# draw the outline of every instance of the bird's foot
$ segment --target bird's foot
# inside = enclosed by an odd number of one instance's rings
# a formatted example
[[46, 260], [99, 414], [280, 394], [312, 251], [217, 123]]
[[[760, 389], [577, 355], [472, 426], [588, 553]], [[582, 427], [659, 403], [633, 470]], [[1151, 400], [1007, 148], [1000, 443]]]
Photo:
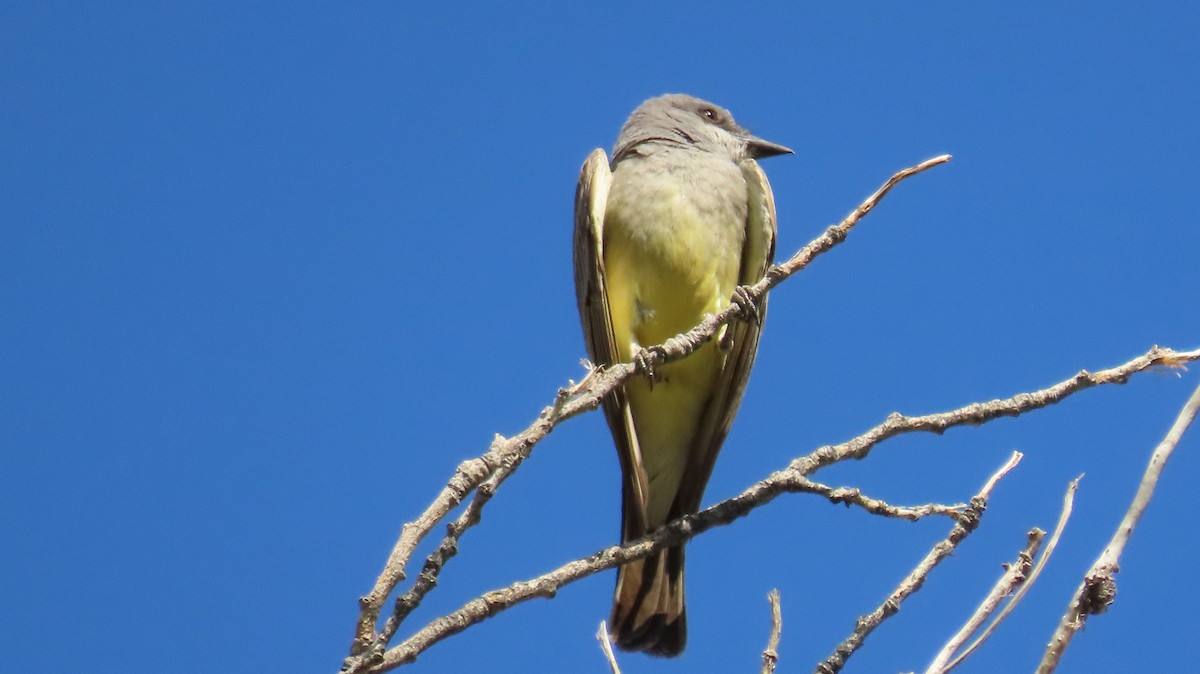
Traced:
[[762, 319], [762, 315], [757, 304], [751, 295], [749, 286], [741, 285], [736, 287], [731, 298], [731, 304], [738, 306], [738, 315], [743, 320], [757, 325], [761, 325]]
[[655, 367], [652, 362], [655, 355], [661, 360], [666, 358], [666, 351], [660, 346], [654, 346], [647, 348], [643, 348], [633, 357], [633, 363], [639, 372], [645, 375], [653, 388], [654, 383], [663, 379], [662, 374]]

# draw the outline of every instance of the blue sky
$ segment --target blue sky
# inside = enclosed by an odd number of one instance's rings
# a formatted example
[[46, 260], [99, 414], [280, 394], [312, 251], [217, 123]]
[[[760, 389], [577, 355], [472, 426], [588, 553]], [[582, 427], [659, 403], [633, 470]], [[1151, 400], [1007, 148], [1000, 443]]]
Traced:
[[[753, 131], [797, 151], [764, 163], [777, 195], [780, 254], [789, 254], [846, 213], [893, 171], [944, 152], [956, 159], [899, 187], [844, 244], [776, 291], [750, 390], [707, 492], [712, 504], [815, 447], [853, 437], [896, 411], [919, 415], [1013, 394], [1128, 360], [1153, 346], [1200, 347], [1197, 187], [1200, 183], [1200, 8], [1179, 1], [1124, 10], [1087, 3], [828, 7], [763, 2], [733, 10], [710, 3], [415, 7], [408, 3], [125, 3], [118, 7], [43, 1], [0, 8], [0, 552], [0, 656], [11, 671], [335, 672], [349, 644], [358, 596], [369, 589], [401, 527], [431, 500], [461, 460], [481, 454], [494, 433], [517, 433], [581, 367], [570, 258], [572, 196], [580, 163], [594, 146], [610, 147], [625, 116], [646, 97], [677, 90], [725, 104]], [[897, 503], [965, 500], [1015, 448], [1027, 457], [996, 491], [983, 525], [851, 662], [849, 672], [921, 670], [1020, 547], [1030, 526], [1052, 527], [1068, 480], [1086, 472], [1059, 553], [1014, 617], [961, 671], [1030, 671], [1074, 588], [1125, 510], [1149, 454], [1198, 380], [1194, 373], [1145, 375], [1015, 420], [890, 442], [867, 459], [816, 475]], [[784, 614], [781, 669], [810, 671], [949, 529], [946, 522], [897, 523], [794, 494], [691, 543], [688, 556], [689, 648], [677, 662], [622, 655], [625, 673], [753, 670], [767, 638], [769, 588], [781, 588]], [[618, 462], [600, 415], [565, 423], [501, 490], [414, 621], [433, 619], [483, 591], [528, 578], [613, 543], [618, 533]], [[1190, 662], [1200, 619], [1184, 605], [1200, 543], [1191, 510], [1200, 434], [1194, 430], [1181, 446], [1123, 560], [1117, 604], [1075, 640], [1061, 671], [1173, 671]], [[610, 607], [612, 571], [565, 588], [555, 600], [530, 602], [429, 650], [412, 670], [605, 671], [593, 634]]]

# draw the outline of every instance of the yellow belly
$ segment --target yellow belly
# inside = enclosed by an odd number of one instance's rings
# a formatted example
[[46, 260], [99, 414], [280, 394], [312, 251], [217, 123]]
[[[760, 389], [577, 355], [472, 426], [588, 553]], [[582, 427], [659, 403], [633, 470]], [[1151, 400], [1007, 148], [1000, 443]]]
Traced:
[[[604, 227], [604, 259], [609, 300], [619, 360], [628, 362], [640, 348], [654, 345], [695, 326], [705, 314], [717, 312], [728, 304], [738, 280], [743, 234], [728, 213], [699, 211], [685, 195], [666, 187], [651, 201], [641, 200], [635, 209], [614, 186]], [[714, 339], [683, 361], [660, 367], [656, 381], [637, 377], [625, 386], [650, 485], [649, 522], [652, 527], [665, 523], [691, 449], [698, 424], [725, 358]]]

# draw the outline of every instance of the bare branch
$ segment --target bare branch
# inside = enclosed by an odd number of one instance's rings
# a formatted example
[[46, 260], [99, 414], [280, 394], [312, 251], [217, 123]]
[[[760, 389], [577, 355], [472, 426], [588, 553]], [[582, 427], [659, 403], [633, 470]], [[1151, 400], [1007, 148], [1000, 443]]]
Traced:
[[1148, 506], [1167, 461], [1200, 409], [1200, 387], [1198, 387], [1186, 402], [1168, 433], [1153, 452], [1130, 507], [1107, 546], [1086, 574], [1083, 581], [1070, 601], [1067, 610], [1050, 641], [1038, 669], [1038, 674], [1049, 674], [1055, 670], [1075, 633], [1082, 629], [1089, 615], [1103, 613], [1114, 600], [1116, 591], [1114, 576], [1119, 569], [1120, 557], [1140, 519]]
[[894, 506], [881, 500], [874, 499], [863, 494], [859, 489], [842, 487], [835, 488], [813, 481], [799, 474], [793, 478], [794, 487], [791, 491], [815, 493], [824, 496], [836, 504], [857, 505], [874, 514], [914, 521], [932, 515], [944, 516], [957, 519], [968, 506], [964, 504], [947, 505], [937, 504], [928, 504], [917, 506]]
[[[386, 599], [406, 577], [404, 570], [417, 546], [431, 530], [465, 499], [468, 494], [494, 475], [498, 475], [493, 486], [498, 486], [560, 422], [598, 407], [602, 399], [635, 374], [634, 364], [624, 363], [601, 370], [592, 370], [580, 384], [558, 391], [552, 404], [545, 408], [533, 424], [512, 438], [497, 437], [483, 456], [461, 463], [452, 478], [430, 505], [417, 519], [406, 524], [373, 588], [360, 599], [360, 611], [351, 648], [351, 656], [343, 665], [343, 671], [353, 671], [370, 662], [376, 662], [389, 641], [374, 631]], [[844, 240], [851, 229], [894, 187], [907, 178], [950, 160], [950, 155], [941, 155], [896, 173], [837, 225], [831, 227], [787, 261], [768, 270], [763, 279], [748, 289], [748, 299], [756, 301], [774, 287]], [[708, 315], [693, 329], [649, 350], [641, 361], [650, 368], [685, 357], [714, 336], [719, 328], [735, 318], [741, 309], [736, 302], [717, 315]], [[433, 586], [426, 582], [423, 587], [414, 589], [397, 608], [389, 621], [392, 631]], [[475, 509], [474, 517], [459, 530], [448, 535], [439, 548], [451, 549], [465, 530], [474, 524], [486, 498]], [[435, 580], [448, 556], [443, 554], [436, 561], [432, 554], [425, 567], [428, 579]]]
[[885, 440], [903, 433], [921, 431], [941, 434], [951, 427], [967, 425], [978, 425], [1003, 416], [1018, 416], [1023, 413], [1055, 404], [1075, 393], [1095, 386], [1107, 384], [1123, 384], [1133, 375], [1157, 366], [1181, 367], [1190, 362], [1200, 359], [1200, 349], [1184, 352], [1176, 352], [1168, 348], [1154, 346], [1145, 354], [1116, 367], [1092, 373], [1084, 370], [1069, 379], [1039, 391], [1017, 395], [1006, 399], [974, 404], [949, 412], [912, 417], [894, 413], [883, 423], [847, 443], [822, 447], [810, 454], [792, 462], [789, 468], [807, 476], [820, 468], [849, 458], [864, 459], [873, 447]]
[[[763, 279], [746, 288], [747, 299], [753, 300], [745, 305], [751, 306], [778, 284], [808, 266], [815, 258], [842, 243], [861, 218], [875, 208], [882, 198], [903, 180], [951, 160], [951, 155], [941, 155], [897, 172], [839, 223], [830, 227], [822, 234], [793, 255], [789, 260], [768, 269]], [[734, 302], [718, 313], [706, 315], [697, 326], [658, 345], [644, 349], [639, 360], [642, 367], [651, 370], [663, 364], [684, 358], [715, 336], [720, 327], [741, 314], [742, 304]], [[595, 378], [594, 386], [580, 392], [564, 409], [564, 419], [583, 411], [597, 408], [604, 396], [635, 374], [637, 367], [630, 362], [609, 367]]]
[[[809, 491], [805, 473], [847, 458], [860, 458], [879, 442], [903, 433], [922, 431], [940, 433], [957, 425], [977, 425], [998, 418], [1020, 414], [1056, 403], [1074, 393], [1101, 384], [1124, 383], [1132, 375], [1157, 366], [1178, 367], [1185, 363], [1200, 360], [1200, 351], [1178, 352], [1154, 346], [1148, 353], [1119, 366], [1092, 374], [1084, 371], [1065, 381], [1041, 390], [987, 403], [974, 403], [952, 411], [918, 417], [905, 417], [894, 413], [882, 424], [847, 442], [822, 447], [807, 456], [792, 461], [788, 467], [769, 476], [738, 495], [693, 515], [672, 522], [650, 535], [624, 545], [610, 547], [536, 578], [487, 593], [427, 625], [400, 644], [384, 652], [382, 648], [373, 648], [370, 657], [348, 658], [342, 667], [345, 672], [383, 672], [409, 662], [431, 645], [476, 623], [485, 620], [514, 605], [538, 597], [552, 597], [562, 585], [650, 554], [695, 536], [713, 527], [730, 523], [771, 501], [780, 494], [796, 491]], [[969, 515], [973, 510], [969, 507], [960, 517]]]
[[[927, 669], [925, 674], [940, 674], [954, 669], [975, 651], [998, 627], [1012, 612], [1024, 597], [1050, 559], [1059, 541], [1072, 512], [1074, 495], [1082, 476], [1070, 481], [1064, 496], [1062, 509], [1054, 531], [1044, 548], [1044, 552], [1034, 565], [1033, 560], [1042, 544], [1044, 532], [1035, 528], [1029, 534], [1029, 543], [1016, 562], [1010, 566], [960, 632], [951, 639]], [[955, 657], [955, 653], [970, 636], [975, 633], [1006, 596], [1018, 587], [1017, 592], [979, 636]]]
[[[1035, 528], [1028, 532], [1026, 548], [1019, 553], [1017, 560], [1010, 564], [1006, 564], [1004, 572], [973, 614], [968, 619], [964, 625], [947, 643], [926, 670], [924, 674], [942, 674], [949, 671], [961, 661], [961, 657], [950, 663], [956, 652], [978, 631], [1006, 597], [1025, 581], [1033, 565], [1033, 559], [1041, 545], [1045, 535], [1045, 531]], [[963, 657], [973, 651], [982, 641], [983, 636], [964, 651]]]
[[1025, 581], [984, 632], [946, 667], [946, 671], [955, 668], [980, 646], [1011, 613], [1022, 600], [1033, 585], [1050, 560], [1058, 544], [1073, 511], [1073, 500], [1082, 475], [1070, 482], [1064, 496], [1062, 509], [1054, 530], [1049, 539], [1043, 547], [1041, 556], [1037, 558], [1036, 562]]
[[[369, 661], [378, 661], [386, 644], [374, 631], [382, 605], [398, 583], [405, 579], [404, 569], [416, 547], [427, 534], [474, 490], [490, 479], [495, 487], [516, 469], [529, 454], [535, 444], [552, 430], [561, 414], [561, 406], [567, 395], [566, 390], [560, 389], [552, 406], [545, 408], [537, 421], [519, 435], [510, 439], [497, 436], [484, 456], [462, 462], [449, 482], [421, 516], [403, 526], [401, 534], [372, 591], [360, 599], [360, 613], [351, 650], [352, 655], [342, 667], [350, 672]], [[414, 608], [433, 585], [442, 564], [453, 554], [448, 554], [463, 531], [478, 519], [480, 509], [490, 497], [490, 492], [477, 496], [465, 525], [456, 531], [454, 526], [440, 548], [427, 562], [425, 569], [429, 572], [419, 588], [415, 586], [403, 602], [399, 600], [389, 628], [393, 631], [403, 617]]]
[[[1079, 390], [1106, 383], [1122, 383], [1131, 375], [1156, 365], [1175, 366], [1200, 358], [1200, 351], [1180, 353], [1154, 347], [1148, 354], [1116, 368], [1093, 374], [1084, 371], [1055, 387], [1009, 399], [970, 405], [954, 412], [910, 418], [894, 413], [888, 420], [850, 442], [818, 449], [735, 497], [698, 515], [680, 520], [653, 535], [627, 546], [615, 546], [553, 573], [482, 596], [483, 610], [471, 603], [445, 618], [449, 623], [434, 621], [395, 648], [386, 650], [400, 623], [435, 585], [443, 565], [455, 554], [461, 536], [479, 521], [480, 513], [496, 489], [530, 454], [533, 448], [562, 421], [598, 407], [602, 398], [637, 373], [629, 362], [590, 372], [580, 384], [560, 390], [531, 426], [512, 438], [497, 437], [483, 456], [463, 462], [427, 510], [405, 526], [372, 590], [360, 599], [360, 611], [349, 658], [342, 664], [345, 672], [384, 671], [406, 662], [431, 644], [517, 602], [536, 596], [551, 596], [561, 583], [639, 558], [719, 524], [729, 523], [784, 492], [830, 490], [805, 478], [824, 466], [847, 458], [863, 458], [877, 443], [901, 433], [919, 431], [944, 432], [948, 427], [982, 423], [1001, 416], [1013, 416], [1055, 403]], [[749, 299], [757, 299], [845, 239], [850, 230], [900, 181], [949, 160], [948, 154], [896, 173], [839, 224], [832, 227], [783, 264], [770, 268], [762, 280], [746, 289]], [[650, 368], [688, 356], [742, 311], [736, 302], [720, 313], [706, 316], [697, 327], [652, 348], [638, 360]], [[404, 571], [419, 543], [473, 492], [477, 491], [469, 506], [450, 526], [440, 545], [426, 560], [416, 584], [396, 600], [392, 614], [377, 633], [376, 628], [384, 602], [406, 576]], [[913, 518], [930, 514], [949, 514], [950, 505], [899, 509], [848, 490], [833, 490], [825, 495], [881, 513]]]
[[393, 613], [384, 624], [376, 643], [386, 645], [394, 635], [400, 624], [420, 603], [423, 598], [437, 583], [437, 579], [444, 564], [457, 553], [457, 544], [459, 539], [466, 530], [480, 521], [482, 508], [491, 498], [499, 484], [511, 474], [514, 468], [502, 468], [494, 473], [478, 487], [472, 501], [459, 517], [447, 527], [447, 534], [434, 552], [428, 557], [422, 570], [412, 588], [401, 596], [397, 597]]
[[763, 663], [760, 674], [773, 674], [778, 661], [778, 647], [781, 636], [782, 623], [780, 599], [778, 589], [772, 589], [767, 596], [771, 607], [771, 629], [769, 635], [768, 644], [762, 655]]
[[606, 622], [602, 620], [599, 626], [598, 632], [595, 635], [601, 646], [602, 650], [605, 655], [606, 661], [609, 665], [611, 674], [622, 674], [612, 649], [610, 637]]
[[871, 613], [858, 619], [854, 630], [848, 638], [838, 645], [830, 656], [816, 667], [817, 674], [835, 674], [841, 671], [849, 657], [861, 647], [867, 636], [885, 620], [899, 611], [900, 605], [906, 598], [920, 589], [928, 575], [938, 563], [950, 555], [960, 542], [976, 529], [985, 510], [990, 493], [1000, 479], [1016, 467], [1022, 456], [1019, 452], [1014, 452], [1007, 462], [987, 481], [981, 491], [972, 498], [970, 505], [945, 539], [937, 543], [917, 566], [880, 606]]

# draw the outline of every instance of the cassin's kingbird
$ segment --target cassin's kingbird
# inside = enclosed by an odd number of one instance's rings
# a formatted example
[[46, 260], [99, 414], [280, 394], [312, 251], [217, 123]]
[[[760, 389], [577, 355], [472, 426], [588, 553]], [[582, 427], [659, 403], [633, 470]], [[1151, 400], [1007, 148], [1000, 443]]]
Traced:
[[[577, 297], [589, 356], [598, 367], [633, 360], [643, 347], [654, 346], [697, 325], [704, 315], [727, 308], [739, 286], [759, 281], [772, 261], [775, 247], [775, 208], [770, 186], [756, 159], [792, 152], [788, 148], [757, 138], [735, 123], [727, 109], [690, 96], [674, 94], [648, 100], [633, 112], [617, 138], [611, 165], [602, 148], [592, 152], [581, 170], [575, 204], [574, 257]], [[757, 308], [757, 320], [740, 321], [723, 327], [715, 339], [684, 360], [662, 366], [649, 378], [634, 378], [604, 400], [604, 411], [618, 450], [623, 476], [622, 540], [633, 541], [684, 515], [697, 512], [718, 453], [740, 403], [757, 348], [766, 308], [765, 297]], [[683, 575], [683, 544], [620, 567], [610, 623], [617, 646], [664, 656], [679, 655], [686, 641]]]

